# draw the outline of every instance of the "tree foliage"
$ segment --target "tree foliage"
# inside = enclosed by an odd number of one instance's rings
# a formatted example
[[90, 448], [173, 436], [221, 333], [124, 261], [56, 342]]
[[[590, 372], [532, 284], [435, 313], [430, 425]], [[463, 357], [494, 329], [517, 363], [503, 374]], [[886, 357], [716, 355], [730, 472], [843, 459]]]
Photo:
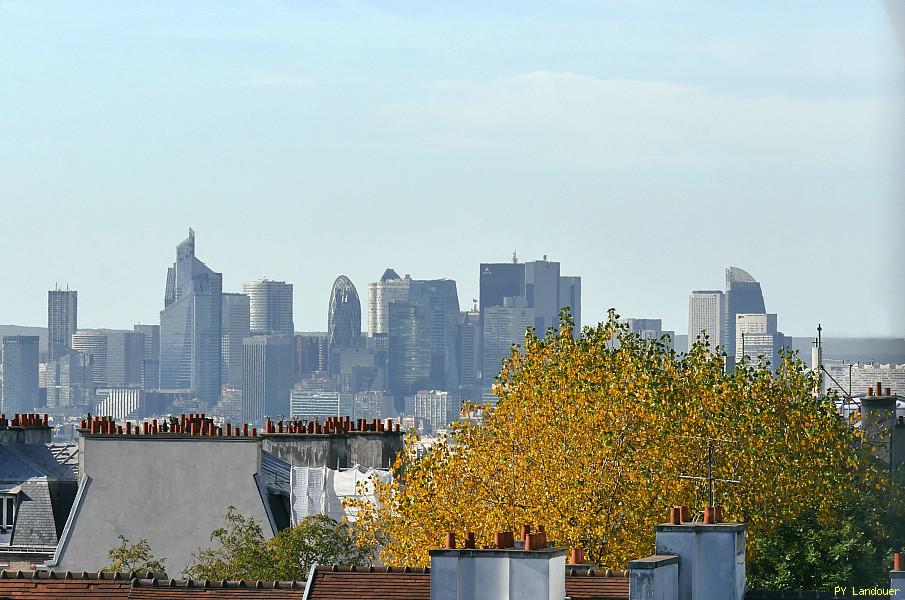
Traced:
[[126, 573], [134, 571], [144, 573], [150, 572], [157, 573], [164, 573], [166, 559], [155, 559], [147, 539], [141, 539], [132, 545], [124, 535], [118, 535], [120, 544], [107, 552], [112, 564], [101, 570], [107, 572], [117, 572]]
[[664, 521], [669, 506], [686, 505], [700, 512], [707, 503], [705, 485], [679, 476], [705, 474], [706, 438], [726, 440], [715, 445], [714, 468], [718, 477], [736, 479], [742, 483], [717, 485], [716, 498], [726, 520], [749, 523], [748, 555], [756, 561], [763, 541], [783, 523], [789, 523], [810, 510], [819, 523], [832, 523], [853, 490], [879, 486], [878, 472], [867, 462], [850, 427], [838, 417], [832, 398], [814, 399], [815, 379], [796, 357], [785, 353], [775, 374], [766, 364], [743, 360], [731, 374], [724, 374], [724, 357], [701, 338], [687, 354], [673, 352], [663, 340], [646, 340], [629, 333], [611, 309], [608, 321], [573, 338], [571, 316], [564, 310], [560, 331], [550, 331], [543, 340], [528, 330], [523, 348], [515, 347], [503, 364], [495, 390], [499, 403], [485, 409], [481, 423], [462, 421], [454, 425], [449, 436], [418, 456], [410, 439], [394, 468], [393, 482], [375, 484], [379, 504], [358, 503], [360, 542], [381, 544], [381, 560], [392, 565], [427, 565], [429, 549], [441, 547], [445, 531], [475, 531], [478, 545], [489, 545], [495, 531], [515, 530], [523, 523], [544, 524], [549, 538], [563, 545], [585, 547], [591, 559], [611, 568], [624, 568], [628, 560], [652, 553], [655, 524]]
[[370, 549], [356, 544], [348, 523], [336, 521], [327, 516], [317, 515], [305, 518], [296, 526], [283, 530], [269, 540], [265, 540], [262, 529], [255, 519], [241, 515], [234, 507], [230, 507], [225, 517], [227, 525], [214, 531], [210, 538], [216, 545], [196, 552], [192, 563], [184, 571], [185, 576], [197, 579], [240, 579], [270, 581], [279, 580], [306, 580], [311, 564], [330, 564], [335, 563], [360, 565], [369, 563], [373, 554]]

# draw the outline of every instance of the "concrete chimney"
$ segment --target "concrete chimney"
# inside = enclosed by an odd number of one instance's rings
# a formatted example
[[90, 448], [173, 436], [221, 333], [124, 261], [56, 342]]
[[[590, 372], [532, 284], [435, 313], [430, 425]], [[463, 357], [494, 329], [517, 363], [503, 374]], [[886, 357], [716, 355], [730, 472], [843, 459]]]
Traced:
[[892, 455], [893, 435], [896, 422], [896, 396], [882, 395], [882, 383], [877, 381], [873, 395], [862, 398], [861, 403], [861, 428], [872, 455], [886, 468], [892, 468]]
[[[671, 512], [671, 523], [656, 526], [655, 556], [629, 562], [630, 600], [743, 600], [745, 589], [745, 549], [747, 524], [720, 523], [718, 518], [713, 518], [713, 523], [677, 523]], [[711, 516], [718, 515], [721, 511], [711, 510]]]
[[513, 548], [493, 549], [453, 549], [431, 550], [431, 600], [565, 600], [565, 580], [566, 548], [543, 548], [527, 550]]
[[890, 579], [890, 590], [896, 590], [888, 597], [902, 597], [905, 593], [905, 552], [896, 552], [894, 556], [893, 570], [889, 573]]

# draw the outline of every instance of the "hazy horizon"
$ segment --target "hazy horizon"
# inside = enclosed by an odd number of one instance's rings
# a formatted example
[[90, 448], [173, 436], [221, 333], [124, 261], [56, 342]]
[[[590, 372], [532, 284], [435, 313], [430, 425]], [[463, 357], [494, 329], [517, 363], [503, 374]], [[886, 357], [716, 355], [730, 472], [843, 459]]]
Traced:
[[418, 279], [454, 278], [463, 310], [478, 296], [478, 263], [539, 260], [543, 255], [561, 263], [562, 275], [581, 275], [583, 323], [599, 322], [613, 306], [624, 317], [662, 318], [664, 329], [687, 332], [688, 294], [695, 289], [723, 289], [725, 266], [740, 266], [761, 282], [767, 307], [787, 335], [808, 336], [820, 321], [825, 336], [905, 336], [905, 234], [905, 64], [888, 15], [880, 2], [690, 2], [679, 7], [666, 2], [463, 3], [441, 6], [336, 1], [308, 6], [262, 0], [241, 4], [0, 1], [0, 230], [2, 237], [0, 323], [45, 327], [47, 291], [60, 284], [79, 291], [79, 326], [122, 328], [159, 321], [166, 273], [189, 226], [196, 230], [197, 257], [224, 276], [224, 291], [241, 291], [242, 282], [265, 276], [294, 284], [296, 330], [324, 330], [331, 284], [339, 274], [349, 275], [365, 305], [368, 286], [388, 267]]

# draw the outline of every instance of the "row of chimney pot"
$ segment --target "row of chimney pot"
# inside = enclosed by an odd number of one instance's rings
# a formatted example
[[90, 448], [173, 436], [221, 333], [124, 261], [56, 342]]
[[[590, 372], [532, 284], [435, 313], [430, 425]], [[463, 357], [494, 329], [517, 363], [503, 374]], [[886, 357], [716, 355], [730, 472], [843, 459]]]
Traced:
[[[688, 523], [692, 521], [687, 506], [678, 506], [676, 507], [671, 507], [669, 513], [669, 525], [680, 525], [684, 523]], [[718, 505], [711, 507], [706, 507], [704, 511], [704, 524], [717, 524], [722, 522], [722, 507]]]
[[[222, 426], [215, 425], [213, 419], [206, 417], [204, 413], [181, 414], [179, 419], [154, 419], [142, 422], [140, 427], [127, 421], [124, 425], [117, 425], [115, 419], [109, 416], [96, 416], [81, 421], [81, 430], [93, 434], [124, 435], [151, 435], [161, 433], [174, 433], [205, 437], [256, 437], [258, 429], [247, 424], [233, 426], [229, 422]], [[400, 432], [400, 426], [391, 419], [386, 420], [374, 419], [370, 422], [364, 419], [358, 419], [355, 423], [348, 417], [328, 417], [323, 424], [317, 421], [273, 421], [266, 419], [265, 433], [312, 434], [331, 434], [343, 432]], [[16, 415], [13, 425], [20, 421], [20, 417], [34, 417], [34, 422], [39, 425], [38, 415]], [[45, 427], [48, 416], [44, 415]]]
[[286, 421], [280, 420], [276, 422], [266, 419], [265, 432], [270, 434], [277, 433], [288, 433], [292, 434], [305, 433], [388, 432], [400, 432], [400, 423], [394, 423], [392, 419], [383, 420], [375, 418], [370, 421], [361, 418], [354, 421], [348, 416], [342, 417], [330, 417], [324, 420], [323, 428], [318, 421]]
[[[520, 538], [523, 544], [521, 548], [528, 551], [546, 548], [548, 543], [544, 527], [540, 525], [535, 533], [531, 533], [531, 525], [525, 524], [520, 527]], [[508, 549], [515, 548], [515, 540], [513, 532], [508, 531], [494, 533], [493, 545], [483, 549]], [[462, 549], [476, 549], [474, 532], [466, 532]], [[445, 549], [456, 549], [456, 533], [447, 531], [445, 543]], [[583, 560], [583, 550], [579, 550], [581, 559]]]
[[16, 413], [12, 420], [7, 419], [5, 414], [0, 414], [0, 427], [13, 427], [36, 428], [44, 428], [48, 427], [48, 414]]
[[868, 387], [867, 392], [867, 397], [882, 396], [891, 396], [891, 387], [882, 388], [882, 382], [876, 382], [875, 386]]

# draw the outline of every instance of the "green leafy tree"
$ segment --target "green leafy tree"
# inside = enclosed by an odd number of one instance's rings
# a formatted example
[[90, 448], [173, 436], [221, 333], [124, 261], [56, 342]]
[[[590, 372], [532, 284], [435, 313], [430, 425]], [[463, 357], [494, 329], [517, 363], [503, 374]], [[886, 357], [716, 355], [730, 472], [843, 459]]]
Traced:
[[851, 487], [844, 503], [830, 520], [823, 519], [813, 510], [807, 510], [762, 536], [757, 557], [748, 564], [748, 584], [751, 589], [782, 590], [818, 590], [855, 584], [867, 587], [887, 584], [887, 571], [891, 563], [890, 551], [901, 546], [905, 535], [905, 470], [901, 467], [891, 480], [879, 479], [874, 486]]
[[298, 525], [282, 531], [268, 542], [274, 558], [274, 568], [286, 579], [305, 579], [312, 564], [368, 565], [373, 561], [373, 551], [369, 548], [360, 548], [355, 542], [350, 525], [346, 522], [338, 522], [325, 515], [315, 515], [303, 519]]
[[156, 559], [151, 552], [150, 546], [146, 539], [141, 539], [132, 545], [124, 535], [119, 535], [120, 545], [107, 552], [112, 564], [101, 570], [105, 572], [121, 572], [126, 573], [135, 571], [144, 573], [148, 572], [165, 573], [165, 559]]
[[227, 525], [213, 531], [210, 540], [217, 543], [212, 547], [200, 550], [193, 556], [194, 560], [184, 569], [184, 575], [195, 579], [234, 580], [240, 579], [261, 580], [272, 580], [273, 561], [260, 526], [255, 519], [241, 515], [235, 507], [230, 506], [225, 516]]
[[193, 562], [184, 570], [185, 576], [198, 579], [305, 580], [312, 564], [329, 564], [362, 565], [370, 563], [374, 553], [370, 548], [358, 546], [349, 523], [336, 521], [326, 516], [318, 515], [305, 518], [297, 525], [284, 530], [269, 540], [265, 540], [261, 526], [252, 518], [241, 515], [233, 506], [226, 513], [227, 526], [214, 531], [210, 537], [216, 544], [195, 554]]

